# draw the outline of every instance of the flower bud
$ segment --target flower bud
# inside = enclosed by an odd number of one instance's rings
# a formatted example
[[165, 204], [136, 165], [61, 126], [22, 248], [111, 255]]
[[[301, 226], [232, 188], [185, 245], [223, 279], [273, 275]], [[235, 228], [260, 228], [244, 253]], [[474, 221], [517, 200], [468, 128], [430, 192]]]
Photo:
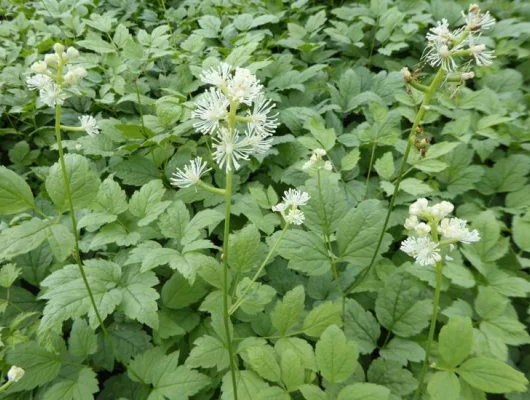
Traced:
[[66, 51], [66, 56], [68, 60], [72, 60], [77, 58], [78, 56], [79, 58], [79, 54], [78, 50], [73, 47], [68, 47], [68, 48]]
[[420, 237], [424, 237], [428, 236], [431, 230], [430, 226], [424, 223], [419, 223], [414, 229], [418, 235]]
[[474, 72], [466, 72], [461, 74], [461, 78], [462, 80], [466, 80], [473, 79], [475, 75]]
[[64, 76], [64, 81], [65, 83], [70, 85], [73, 86], [78, 84], [78, 78], [76, 74], [72, 71], [68, 71]]
[[48, 65], [53, 66], [57, 66], [59, 62], [59, 60], [56, 54], [46, 54], [45, 57], [45, 61]]
[[38, 73], [42, 73], [46, 72], [47, 68], [47, 63], [44, 61], [40, 61], [32, 64], [30, 68], [31, 68], [31, 70]]
[[403, 67], [400, 71], [403, 77], [406, 82], [410, 82], [412, 79], [412, 75], [410, 71], [407, 67]]
[[64, 54], [65, 47], [61, 44], [60, 43], [56, 43], [53, 47], [53, 48], [56, 53], [56, 54], [60, 56], [63, 52]]
[[25, 373], [24, 369], [21, 368], [14, 365], [13, 365], [8, 372], [7, 376], [8, 380], [13, 382], [17, 382], [23, 377]]
[[428, 200], [424, 198], [421, 198], [409, 206], [409, 211], [410, 215], [417, 216], [419, 216], [425, 212], [428, 208]]
[[77, 79], [81, 79], [87, 76], [87, 72], [85, 68], [81, 67], [77, 67], [72, 70], [72, 72], [79, 78]]
[[410, 230], [414, 229], [419, 224], [419, 220], [418, 219], [415, 215], [411, 215], [405, 220], [405, 224], [404, 225], [405, 229]]

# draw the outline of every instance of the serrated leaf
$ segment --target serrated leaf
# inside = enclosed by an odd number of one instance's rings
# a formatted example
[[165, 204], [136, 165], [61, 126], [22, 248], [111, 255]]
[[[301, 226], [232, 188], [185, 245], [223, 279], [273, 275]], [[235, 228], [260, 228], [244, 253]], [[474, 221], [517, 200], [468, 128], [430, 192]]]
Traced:
[[334, 128], [326, 128], [324, 124], [320, 118], [312, 117], [304, 124], [304, 128], [310, 131], [310, 132], [318, 141], [325, 150], [328, 151], [333, 147], [336, 141], [336, 134]]
[[339, 393], [337, 400], [388, 400], [390, 395], [390, 390], [383, 386], [377, 385], [370, 383], [356, 383], [351, 385], [345, 386]]
[[311, 310], [303, 322], [303, 331], [306, 335], [314, 337], [319, 337], [329, 326], [333, 325], [342, 326], [341, 315], [341, 305], [337, 303], [326, 302], [319, 305]]
[[386, 180], [390, 180], [395, 171], [395, 167], [392, 152], [386, 152], [383, 156], [376, 160], [374, 167], [379, 176]]
[[272, 325], [279, 331], [282, 336], [286, 334], [288, 330], [295, 327], [299, 324], [301, 316], [305, 307], [305, 294], [303, 286], [298, 286], [287, 292], [283, 298], [283, 300], [278, 302], [270, 314], [271, 316]]
[[165, 189], [161, 180], [154, 180], [143, 186], [139, 191], [134, 193], [129, 202], [129, 211], [134, 215], [141, 218], [138, 222], [138, 226], [143, 226], [147, 225], [156, 219], [171, 203], [170, 201], [161, 201], [165, 193]]
[[301, 360], [295, 352], [291, 350], [286, 350], [280, 354], [281, 379], [289, 391], [293, 391], [298, 389], [304, 382], [305, 376], [305, 371], [302, 364]]
[[303, 231], [288, 230], [278, 247], [278, 253], [283, 257], [289, 260], [289, 268], [298, 271], [302, 272], [310, 276], [322, 275], [331, 269], [328, 251], [322, 238], [314, 233]]
[[69, 344], [69, 351], [73, 356], [82, 357], [83, 359], [87, 359], [89, 355], [94, 354], [97, 350], [98, 346], [96, 333], [87, 325], [84, 319], [79, 318], [74, 321], [68, 342]]
[[22, 270], [15, 265], [17, 264], [10, 263], [2, 266], [0, 270], [0, 286], [7, 288], [11, 287], [20, 274]]
[[147, 325], [153, 329], [158, 329], [158, 317], [157, 313], [158, 309], [157, 300], [160, 297], [156, 289], [151, 288], [159, 283], [158, 279], [153, 272], [141, 272], [139, 266], [130, 266], [125, 269], [121, 283], [122, 293], [122, 299], [120, 307], [129, 318], [136, 320]]
[[250, 367], [263, 378], [273, 382], [279, 382], [281, 378], [281, 374], [280, 367], [276, 359], [276, 355], [272, 347], [268, 346], [255, 346], [246, 350], [248, 357]]
[[430, 378], [427, 387], [427, 392], [429, 393], [433, 400], [460, 400], [460, 383], [458, 378], [453, 372], [449, 371], [440, 371], [435, 373]]
[[[237, 371], [236, 380], [238, 399], [243, 400], [254, 400], [257, 392], [258, 393], [267, 388], [268, 386], [257, 374], [252, 371], [247, 370], [243, 371]], [[230, 372], [227, 372], [223, 378], [221, 389], [222, 391], [221, 400], [234, 400], [234, 389]]]
[[367, 377], [369, 382], [375, 383], [387, 387], [395, 394], [399, 396], [405, 396], [416, 390], [418, 383], [411, 372], [403, 368], [399, 362], [389, 361], [379, 358], [372, 362], [368, 370]]
[[0, 257], [6, 259], [11, 259], [11, 258], [21, 254], [27, 253], [39, 247], [47, 238], [50, 233], [49, 228], [49, 223], [34, 218], [31, 220], [23, 223], [17, 226], [3, 230], [0, 236]]
[[275, 348], [278, 353], [281, 354], [288, 350], [292, 350], [299, 358], [302, 364], [305, 369], [309, 369], [313, 371], [317, 371], [316, 361], [313, 349], [309, 343], [305, 340], [300, 338], [294, 337], [286, 337], [278, 340], [275, 344]]
[[44, 393], [43, 400], [88, 400], [94, 397], [91, 395], [99, 391], [98, 383], [95, 372], [91, 368], [85, 367], [68, 375], [66, 379], [62, 379], [57, 383], [52, 386]]
[[352, 299], [347, 299], [344, 318], [344, 331], [348, 339], [353, 339], [359, 346], [360, 353], [365, 354], [371, 353], [377, 346], [377, 341], [380, 335], [380, 327], [375, 317], [370, 312], [365, 310], [359, 303]]
[[194, 345], [186, 361], [186, 365], [193, 368], [198, 367], [209, 368], [216, 367], [219, 372], [225, 369], [229, 366], [229, 354], [224, 344], [218, 339], [212, 336], [205, 335], [195, 340]]
[[264, 250], [260, 240], [260, 234], [255, 225], [250, 224], [236, 233], [230, 235], [229, 242], [228, 265], [238, 273], [245, 273], [257, 269], [265, 257]]
[[354, 372], [358, 355], [357, 345], [351, 341], [347, 341], [346, 337], [342, 331], [335, 325], [331, 325], [323, 332], [320, 339], [317, 343], [315, 352], [316, 356], [317, 365], [323, 377], [331, 383], [341, 383], [348, 379]]
[[417, 343], [411, 340], [403, 339], [395, 336], [384, 349], [380, 350], [380, 354], [384, 359], [398, 362], [405, 366], [409, 361], [414, 362], [421, 362], [425, 356], [425, 350]]
[[490, 393], [526, 392], [528, 381], [522, 373], [514, 369], [505, 363], [501, 361], [489, 358], [472, 358], [463, 363], [456, 371], [468, 384], [480, 390]]
[[56, 224], [49, 227], [49, 232], [47, 236], [48, 243], [55, 257], [59, 261], [64, 261], [68, 256], [72, 255], [75, 247], [75, 240], [74, 236], [66, 226], [60, 224]]
[[35, 207], [33, 195], [31, 189], [24, 179], [14, 172], [4, 166], [0, 166], [0, 215], [7, 215], [19, 213], [29, 208], [33, 208]]
[[355, 168], [357, 165], [360, 159], [360, 152], [359, 148], [356, 148], [352, 150], [346, 155], [341, 159], [341, 169], [345, 171], [349, 171]]
[[449, 321], [441, 330], [439, 336], [439, 352], [444, 362], [450, 367], [456, 367], [466, 359], [471, 353], [473, 345], [473, 329], [471, 319], [467, 318], [453, 317]]

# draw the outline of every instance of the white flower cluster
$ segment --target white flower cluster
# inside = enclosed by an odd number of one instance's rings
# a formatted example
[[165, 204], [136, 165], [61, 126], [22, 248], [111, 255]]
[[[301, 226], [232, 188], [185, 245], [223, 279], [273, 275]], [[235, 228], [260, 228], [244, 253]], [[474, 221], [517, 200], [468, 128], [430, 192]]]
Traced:
[[84, 115], [80, 117], [79, 118], [82, 130], [83, 130], [90, 136], [95, 136], [99, 134], [99, 127], [97, 121], [94, 117], [88, 115]]
[[473, 58], [478, 66], [488, 66], [492, 64], [492, 59], [495, 57], [492, 51], [487, 51], [485, 44], [478, 44], [477, 41], [483, 31], [491, 28], [495, 24], [495, 20], [487, 11], [485, 14], [481, 13], [479, 6], [475, 4], [471, 4], [466, 15], [464, 12], [463, 15], [466, 25], [458, 29], [451, 31], [447, 20], [445, 19], [438, 21], [436, 26], [432, 28], [426, 36], [428, 44], [423, 57], [427, 63], [434, 67], [439, 67], [448, 72], [455, 71], [458, 67], [453, 57], [468, 55]]
[[[203, 72], [200, 77], [203, 83], [215, 86], [205, 93], [197, 102], [197, 107], [191, 116], [196, 119], [194, 126], [199, 132], [213, 136], [214, 158], [221, 168], [228, 170], [239, 169], [241, 160], [248, 160], [251, 154], [263, 154], [269, 150], [272, 144], [272, 135], [279, 124], [277, 120], [277, 114], [272, 114], [274, 104], [262, 94], [263, 87], [258, 80], [247, 68], [234, 67], [222, 62], [219, 67]], [[247, 123], [243, 133], [234, 127], [237, 122]], [[247, 105], [246, 115], [238, 115], [237, 111], [243, 105]]]
[[190, 165], [185, 166], [183, 170], [177, 168], [176, 172], [173, 174], [173, 178], [169, 179], [172, 185], [183, 188], [191, 186], [199, 182], [202, 175], [210, 170], [207, 167], [206, 161], [205, 163], [200, 156], [190, 162]]
[[291, 224], [300, 225], [304, 222], [305, 218], [304, 214], [298, 207], [306, 205], [310, 198], [309, 194], [305, 192], [300, 191], [296, 189], [290, 189], [284, 192], [283, 201], [276, 205], [272, 207], [272, 210], [276, 212], [280, 212], [283, 217], [285, 221]]
[[[73, 47], [66, 49], [62, 44], [56, 43], [54, 46], [54, 53], [46, 55], [44, 61], [38, 61], [31, 65], [31, 71], [36, 74], [27, 78], [26, 82], [30, 90], [39, 90], [39, 97], [41, 102], [51, 107], [58, 105], [62, 105], [69, 95], [64, 90], [65, 87], [73, 88], [79, 84], [79, 80], [87, 76], [87, 72], [83, 67], [67, 66], [79, 56], [79, 52]], [[67, 72], [62, 71], [65, 64], [67, 67]]]
[[[409, 216], [406, 220], [404, 225], [407, 230], [414, 232], [415, 236], [410, 237], [403, 241], [401, 247], [402, 251], [415, 258], [416, 262], [422, 265], [432, 265], [441, 260], [440, 247], [444, 245], [449, 245], [452, 250], [454, 243], [459, 242], [466, 244], [479, 241], [480, 237], [477, 230], [470, 231], [467, 227], [467, 221], [456, 218], [446, 218], [454, 209], [453, 204], [445, 200], [430, 207], [426, 198], [421, 198], [409, 206]], [[440, 234], [442, 241], [439, 240], [438, 235]], [[427, 222], [420, 222], [421, 219]]]
[[330, 161], [323, 161], [322, 157], [326, 155], [326, 150], [319, 148], [313, 150], [310, 160], [306, 162], [303, 166], [303, 170], [309, 170], [313, 169], [318, 170], [322, 169], [325, 170], [330, 171], [334, 168]]

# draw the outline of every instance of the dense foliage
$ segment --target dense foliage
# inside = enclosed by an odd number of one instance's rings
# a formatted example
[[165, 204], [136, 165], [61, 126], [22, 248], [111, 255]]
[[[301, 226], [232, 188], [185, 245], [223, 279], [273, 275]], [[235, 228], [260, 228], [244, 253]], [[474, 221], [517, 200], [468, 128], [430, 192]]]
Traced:
[[[421, 60], [426, 44], [425, 33], [444, 17], [452, 27], [462, 26], [469, 3], [449, 0], [296, 1], [282, 0], [126, 0], [42, 0], [33, 2], [0, 0], [0, 158], [0, 368], [7, 383], [0, 397], [8, 399], [80, 400], [249, 399], [361, 400], [434, 399], [444, 400], [529, 399], [530, 245], [530, 94], [530, 4], [522, 1], [489, 1], [479, 5], [496, 17], [496, 23], [481, 39], [496, 54], [490, 67], [465, 66], [476, 74], [471, 80], [442, 80], [420, 123], [402, 177], [399, 171], [416, 115], [437, 70]], [[259, 78], [265, 96], [275, 102], [278, 122], [269, 149], [246, 160], [230, 174], [215, 161], [213, 136], [196, 131], [196, 102], [208, 89], [199, 77], [222, 62], [247, 68]], [[452, 249], [439, 266], [418, 264], [399, 248], [408, 235], [404, 225], [411, 204], [421, 197], [454, 203], [454, 215], [466, 221], [481, 237]], [[53, 51], [56, 42], [78, 50], [74, 63], [82, 69], [66, 78], [72, 86], [62, 109], [27, 86], [31, 67]], [[306, 217], [300, 227], [272, 210], [289, 188], [299, 188], [311, 197], [301, 209]], [[211, 170], [202, 175], [202, 184], [177, 189], [171, 175], [199, 156]], [[226, 224], [226, 187], [231, 187], [230, 224]], [[408, 67], [417, 85], [406, 85], [401, 68]], [[435, 302], [434, 342], [428, 339]], [[424, 382], [422, 369], [427, 348], [430, 352]], [[232, 312], [228, 319], [224, 294]], [[400, 190], [390, 203], [397, 182]]]

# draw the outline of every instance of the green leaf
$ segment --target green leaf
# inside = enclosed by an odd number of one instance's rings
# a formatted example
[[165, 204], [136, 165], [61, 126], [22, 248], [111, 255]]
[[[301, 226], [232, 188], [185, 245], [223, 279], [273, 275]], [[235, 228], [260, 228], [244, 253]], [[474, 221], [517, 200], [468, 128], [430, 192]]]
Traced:
[[268, 345], [266, 346], [258, 346], [250, 347], [247, 351], [248, 358], [250, 367], [263, 378], [273, 382], [279, 382], [281, 378], [281, 374], [280, 367], [277, 361], [274, 349]]
[[289, 268], [306, 274], [312, 276], [322, 275], [330, 270], [330, 262], [327, 248], [324, 242], [320, 236], [314, 233], [300, 230], [288, 230], [278, 247], [278, 253], [289, 261]]
[[360, 159], [360, 152], [359, 148], [356, 148], [352, 150], [346, 155], [341, 159], [341, 169], [344, 171], [349, 171], [355, 168], [357, 165]]
[[304, 397], [305, 400], [328, 400], [328, 398], [325, 392], [317, 386], [313, 385], [305, 384], [299, 387], [300, 392], [301, 392]]
[[514, 369], [505, 363], [501, 361], [489, 358], [472, 358], [463, 363], [456, 371], [468, 384], [480, 390], [490, 393], [526, 392], [528, 381], [522, 373]]
[[177, 352], [166, 355], [164, 349], [160, 347], [155, 347], [135, 357], [128, 367], [128, 372], [129, 376], [133, 381], [146, 383], [153, 386], [152, 393], [150, 399], [153, 395], [160, 396], [155, 398], [163, 398], [162, 395], [171, 400], [179, 400], [192, 396], [197, 393], [203, 388], [210, 383], [210, 379], [206, 376], [184, 366], [178, 366], [179, 353]]
[[288, 350], [292, 350], [299, 358], [304, 368], [304, 369], [308, 369], [316, 372], [317, 370], [316, 361], [313, 349], [309, 343], [305, 340], [300, 338], [294, 337], [286, 337], [278, 340], [275, 344], [275, 348], [278, 354], [282, 354]]
[[47, 237], [48, 243], [55, 257], [59, 261], [63, 261], [71, 255], [73, 254], [75, 247], [75, 240], [74, 236], [66, 226], [59, 224], [49, 226], [49, 232]]
[[423, 286], [414, 278], [407, 273], [401, 271], [397, 271], [388, 277], [384, 288], [380, 290], [376, 301], [375, 308], [376, 314], [378, 319], [385, 328], [400, 336], [405, 337], [413, 336], [419, 333], [428, 326], [430, 317], [432, 312], [432, 301], [429, 299], [425, 299], [425, 292]]
[[[341, 261], [350, 263], [349, 268], [363, 268], [369, 264], [374, 252], [383, 224], [386, 211], [381, 207], [381, 203], [376, 200], [368, 200], [360, 203], [343, 218], [338, 227], [337, 234], [337, 241]], [[384, 240], [379, 252], [381, 253], [385, 251], [387, 247], [388, 240]]]
[[417, 343], [413, 341], [396, 337], [394, 337], [387, 345], [384, 349], [380, 350], [380, 354], [384, 359], [398, 362], [404, 366], [410, 361], [413, 362], [421, 362], [425, 356], [425, 350]]
[[186, 227], [190, 220], [190, 215], [184, 203], [180, 201], [175, 201], [159, 216], [158, 225], [163, 235], [169, 238], [180, 240], [183, 238], [186, 233]]
[[[67, 176], [70, 184], [70, 193], [75, 209], [86, 207], [92, 202], [97, 195], [100, 184], [100, 180], [96, 173], [90, 167], [89, 160], [77, 154], [66, 154], [64, 158]], [[60, 163], [55, 163], [50, 169], [49, 174], [45, 182], [46, 190], [54, 204], [62, 211], [67, 210], [69, 201], [66, 192], [66, 187], [64, 182]]]
[[433, 400], [460, 400], [460, 393], [461, 389], [459, 379], [453, 372], [449, 371], [440, 371], [435, 373], [430, 377], [427, 388], [427, 391]]
[[112, 214], [117, 215], [125, 212], [128, 208], [125, 191], [121, 189], [120, 185], [112, 179], [111, 175], [104, 180], [100, 186], [95, 200], [98, 206], [96, 209], [102, 208]]
[[0, 270], [0, 286], [7, 288], [11, 287], [20, 274], [22, 270], [16, 266], [16, 264], [9, 263], [2, 266]]
[[85, 320], [80, 318], [75, 320], [73, 324], [68, 343], [69, 343], [69, 351], [73, 356], [80, 357], [87, 359], [89, 355], [96, 353], [98, 348], [97, 337], [95, 333], [88, 325]]
[[7, 215], [20, 213], [29, 208], [31, 209], [35, 207], [33, 195], [31, 189], [24, 179], [14, 172], [4, 166], [0, 166], [0, 215]]
[[49, 352], [43, 348], [35, 341], [31, 341], [18, 344], [7, 350], [6, 357], [6, 362], [12, 365], [17, 365], [25, 370], [25, 376], [15, 386], [16, 391], [30, 390], [38, 386], [41, 386], [53, 380], [58, 376], [61, 366], [60, 355]]
[[260, 240], [260, 234], [255, 225], [250, 224], [241, 230], [235, 233], [230, 235], [229, 242], [228, 265], [238, 273], [245, 273], [257, 269], [264, 259], [265, 258], [264, 247]]
[[[244, 371], [236, 371], [236, 381], [238, 396], [238, 400], [255, 400], [256, 393], [259, 393], [267, 388], [268, 386], [257, 374], [252, 371], [246, 370]], [[222, 391], [221, 400], [234, 400], [234, 391], [232, 383], [231, 373], [228, 371], [223, 378], [221, 389]]]
[[530, 336], [526, 329], [525, 325], [515, 318], [510, 316], [505, 316], [501, 315], [487, 320], [480, 323], [480, 330], [489, 337], [496, 337], [508, 345], [519, 346], [530, 343]]
[[171, 278], [166, 282], [162, 288], [162, 301], [167, 307], [175, 309], [181, 309], [198, 301], [205, 296], [209, 292], [202, 281], [198, 279], [192, 284], [178, 272], [175, 272]]
[[154, 273], [150, 271], [146, 272], [141, 272], [139, 266], [129, 266], [124, 271], [122, 281], [120, 285], [122, 289], [122, 301], [119, 308], [124, 312], [127, 317], [134, 319], [149, 326], [153, 329], [158, 329], [158, 317], [157, 313], [158, 309], [157, 300], [160, 297], [157, 291], [153, 287], [159, 283], [158, 279]]
[[358, 344], [360, 353], [365, 354], [371, 353], [377, 346], [377, 341], [380, 335], [380, 326], [376, 319], [371, 312], [365, 311], [363, 307], [353, 299], [347, 299], [344, 318], [344, 331], [347, 338], [352, 339]]
[[172, 203], [169, 201], [161, 201], [165, 193], [165, 189], [162, 180], [154, 180], [143, 186], [139, 191], [134, 193], [129, 202], [129, 211], [134, 215], [141, 218], [138, 222], [138, 226], [145, 226], [158, 218], [158, 216]]
[[98, 383], [95, 372], [90, 368], [86, 367], [77, 371], [73, 371], [66, 377], [53, 385], [44, 393], [43, 400], [88, 400], [94, 397], [91, 395], [99, 391]]
[[357, 383], [343, 387], [339, 393], [337, 400], [388, 400], [390, 395], [390, 390], [383, 386], [377, 385], [370, 383]]
[[494, 167], [487, 170], [478, 188], [481, 193], [485, 195], [490, 195], [497, 193], [514, 192], [524, 187], [527, 183], [526, 175], [530, 172], [530, 159], [527, 155], [519, 154], [515, 154], [497, 161]]
[[473, 330], [472, 323], [470, 318], [453, 317], [449, 319], [449, 321], [441, 330], [439, 336], [439, 352], [445, 364], [452, 368], [457, 366], [463, 362], [471, 353], [473, 345]]
[[357, 345], [351, 341], [347, 341], [346, 337], [342, 331], [335, 325], [331, 325], [323, 332], [320, 339], [317, 343], [315, 352], [317, 365], [323, 377], [331, 383], [340, 383], [346, 381], [354, 372], [357, 362], [358, 354]]
[[271, 313], [271, 318], [272, 324], [280, 333], [284, 337], [288, 330], [297, 326], [304, 311], [305, 307], [305, 294], [303, 286], [300, 285], [289, 291], [284, 296], [282, 301], [278, 301]]
[[390, 180], [395, 171], [395, 167], [392, 152], [387, 152], [380, 158], [375, 161], [374, 167], [379, 176], [386, 180]]
[[480, 317], [484, 319], [488, 319], [497, 317], [503, 314], [505, 310], [509, 303], [509, 299], [499, 294], [491, 287], [487, 287], [481, 286], [478, 291], [478, 294], [475, 299], [474, 305], [476, 310]]
[[293, 391], [298, 389], [304, 382], [305, 378], [305, 371], [301, 361], [298, 355], [294, 351], [290, 350], [286, 350], [280, 354], [281, 379], [289, 391]]
[[332, 127], [327, 129], [321, 119], [316, 117], [312, 117], [304, 124], [304, 128], [310, 131], [310, 132], [318, 141], [327, 152], [335, 145], [336, 137], [335, 131]]
[[307, 336], [318, 337], [330, 326], [334, 324], [338, 326], [342, 326], [341, 315], [341, 305], [338, 303], [325, 302], [312, 309], [306, 317], [303, 323], [303, 331]]
[[0, 236], [0, 257], [4, 259], [9, 259], [18, 255], [27, 253], [39, 247], [47, 238], [50, 233], [48, 228], [50, 224], [33, 217], [30, 221], [27, 221], [17, 226], [3, 230]]
[[[84, 281], [77, 265], [68, 265], [51, 274], [40, 283], [44, 291], [39, 298], [48, 300], [43, 312], [43, 317], [40, 324], [40, 330], [44, 331], [51, 328], [59, 328], [61, 323], [69, 318], [78, 318], [88, 313], [90, 325], [95, 328], [98, 324]], [[103, 319], [113, 312], [122, 299], [122, 291], [117, 287], [121, 277], [121, 267], [113, 262], [99, 259], [91, 259], [84, 262], [86, 276], [99, 312]]]
[[212, 336], [205, 335], [195, 340], [194, 345], [186, 361], [186, 365], [193, 368], [195, 367], [210, 368], [216, 367], [219, 372], [229, 367], [229, 355], [225, 345], [218, 339]]
[[368, 381], [374, 383], [388, 387], [395, 394], [399, 396], [405, 396], [416, 390], [418, 383], [411, 372], [401, 367], [400, 362], [389, 361], [379, 358], [372, 362], [367, 372]]
[[412, 196], [417, 196], [429, 193], [433, 191], [433, 190], [429, 185], [418, 179], [414, 178], [406, 178], [401, 182], [400, 189], [409, 194], [414, 195]]
[[116, 48], [112, 44], [104, 41], [96, 34], [92, 32], [89, 32], [86, 40], [81, 40], [76, 42], [77, 45], [83, 48], [94, 51], [94, 52], [99, 54], [116, 53]]
[[251, 284], [251, 288], [246, 294], [240, 308], [246, 313], [251, 315], [256, 314], [262, 311], [266, 305], [270, 303], [276, 294], [276, 290], [270, 286], [257, 282], [252, 283], [250, 278], [246, 277], [238, 283], [236, 290], [236, 295], [239, 301], [244, 291]]
[[215, 228], [216, 225], [224, 219], [224, 214], [214, 209], [207, 209], [196, 213], [189, 223], [186, 226], [185, 230], [185, 234], [181, 241], [184, 243], [189, 243], [193, 241], [200, 236], [201, 230], [207, 227]]
[[514, 216], [512, 226], [513, 232], [513, 240], [522, 251], [530, 252], [530, 212], [528, 212], [523, 216]]

